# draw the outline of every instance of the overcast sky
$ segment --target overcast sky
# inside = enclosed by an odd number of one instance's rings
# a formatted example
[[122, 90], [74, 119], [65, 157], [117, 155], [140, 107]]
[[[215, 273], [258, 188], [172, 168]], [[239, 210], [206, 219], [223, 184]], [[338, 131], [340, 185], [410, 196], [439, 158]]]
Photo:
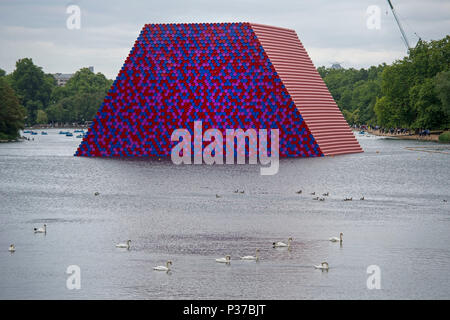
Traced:
[[[144, 24], [149, 23], [216, 22], [252, 22], [290, 28], [296, 31], [316, 66], [329, 66], [334, 62], [339, 62], [345, 67], [366, 67], [384, 62], [389, 63], [404, 56], [406, 52], [399, 30], [386, 0], [271, 0], [178, 0], [146, 1], [128, 0], [124, 1], [102, 0], [55, 1], [45, 0], [0, 0], [0, 67], [8, 72], [14, 71], [15, 63], [19, 58], [29, 57], [47, 73], [72, 73], [83, 67], [94, 66], [96, 72], [101, 72], [111, 79], [115, 78]], [[439, 39], [450, 33], [450, 0], [392, 0], [412, 47], [419, 40], [415, 33], [425, 40]], [[66, 26], [67, 15], [66, 10], [70, 4], [78, 5], [81, 11], [81, 29], [69, 30]], [[380, 29], [369, 29], [366, 22], [369, 17], [367, 7], [377, 5], [381, 10]]]

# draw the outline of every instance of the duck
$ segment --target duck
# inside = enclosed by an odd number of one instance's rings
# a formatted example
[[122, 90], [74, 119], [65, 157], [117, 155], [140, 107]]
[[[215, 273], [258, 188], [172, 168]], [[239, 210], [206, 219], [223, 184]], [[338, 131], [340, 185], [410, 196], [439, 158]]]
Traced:
[[325, 201], [325, 198], [319, 198], [319, 201]]
[[221, 258], [215, 259], [216, 262], [221, 263], [225, 263], [229, 264], [231, 260], [231, 256], [229, 255], [227, 255], [223, 258]]
[[273, 246], [274, 248], [281, 247], [286, 247], [290, 248], [291, 244], [292, 239], [293, 240], [291, 236], [288, 240], [288, 244], [287, 244], [283, 242], [273, 242]]
[[244, 190], [239, 192], [242, 194], [246, 193], [245, 192]]
[[343, 200], [346, 201], [352, 201], [352, 197], [348, 198], [347, 197]]
[[241, 257], [241, 260], [250, 260], [259, 261], [259, 249], [256, 249], [256, 253], [255, 256], [245, 256]]
[[341, 231], [339, 238], [335, 237], [333, 237], [329, 238], [329, 241], [336, 242], [341, 242], [342, 244], [343, 240], [343, 234]]
[[314, 197], [313, 200], [319, 200], [319, 197]]
[[12, 253], [16, 251], [15, 246], [14, 244], [11, 244], [8, 250], [8, 251]]
[[116, 247], [119, 248], [125, 248], [129, 249], [130, 247], [131, 240], [127, 240], [127, 242], [126, 243], [122, 243], [116, 244]]
[[314, 268], [318, 269], [327, 270], [329, 269], [329, 264], [327, 262], [323, 262], [319, 265], [314, 265]]
[[295, 192], [298, 194], [302, 194], [302, 190], [299, 190]]
[[221, 198], [221, 196], [217, 194], [216, 193], [216, 198]]
[[315, 192], [311, 192], [313, 193], [310, 193], [310, 195], [315, 195]]
[[34, 228], [34, 232], [37, 233], [46, 233], [46, 223], [45, 225], [44, 223], [43, 228]]
[[101, 194], [99, 192], [95, 192], [94, 195], [97, 196]]
[[324, 196], [329, 196], [329, 192], [325, 192], [327, 193], [321, 194]]
[[166, 266], [159, 266], [153, 267], [153, 270], [158, 271], [164, 271], [169, 272], [170, 270], [170, 265], [172, 265], [172, 260], [171, 262], [170, 260], [166, 262]]
[[363, 195], [360, 199], [361, 201], [365, 200], [364, 196]]
[[239, 193], [239, 190], [238, 189], [233, 192], [235, 193]]

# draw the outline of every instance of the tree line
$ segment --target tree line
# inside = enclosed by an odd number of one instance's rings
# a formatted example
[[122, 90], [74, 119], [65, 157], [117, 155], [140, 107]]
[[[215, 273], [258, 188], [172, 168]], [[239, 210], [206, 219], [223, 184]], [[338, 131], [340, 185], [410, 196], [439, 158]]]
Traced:
[[406, 57], [389, 65], [383, 64], [365, 69], [336, 69], [321, 67], [318, 70], [349, 124], [365, 124], [387, 128], [432, 129], [448, 129], [450, 125], [450, 35], [440, 40], [428, 41], [419, 41], [415, 48], [411, 49]]
[[[383, 64], [365, 69], [338, 69], [319, 67], [318, 70], [349, 124], [366, 124], [374, 126], [417, 129], [421, 128], [434, 129], [448, 129], [450, 125], [450, 35], [440, 40], [430, 41], [419, 41], [415, 48], [411, 49], [406, 57], [389, 65]], [[0, 68], [0, 140], [16, 138], [20, 129], [27, 125], [54, 123], [82, 123], [93, 119], [113, 82], [100, 73], [94, 73], [86, 68], [81, 69], [63, 86], [57, 86], [55, 78], [51, 74], [47, 74], [29, 58], [24, 58], [17, 61], [15, 70], [9, 74]]]
[[0, 68], [0, 140], [9, 139], [15, 139], [18, 135], [18, 131], [26, 126], [32, 126], [36, 124], [61, 123], [82, 123], [93, 119], [112, 84], [112, 80], [107, 79], [102, 73], [94, 73], [87, 68], [80, 69], [70, 78], [64, 86], [57, 86], [56, 80], [53, 75], [44, 73], [41, 67], [35, 65], [31, 58], [24, 58], [17, 61], [15, 70], [9, 74]]

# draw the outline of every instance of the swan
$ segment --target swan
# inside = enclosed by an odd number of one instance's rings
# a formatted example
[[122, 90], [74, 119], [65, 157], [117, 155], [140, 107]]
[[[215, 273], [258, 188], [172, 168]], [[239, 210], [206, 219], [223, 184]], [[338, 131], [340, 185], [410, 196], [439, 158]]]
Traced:
[[341, 231], [339, 238], [335, 237], [333, 237], [329, 238], [329, 241], [336, 242], [341, 242], [342, 244], [343, 238], [343, 234]]
[[43, 228], [34, 228], [34, 232], [37, 233], [46, 233], [46, 223], [45, 225], [44, 223]]
[[228, 263], [226, 264], [230, 263], [231, 259], [231, 256], [229, 255], [227, 255], [223, 258], [221, 258], [215, 259], [216, 262], [221, 263]]
[[166, 266], [157, 266], [153, 268], [153, 270], [158, 271], [166, 271], [166, 272], [170, 271], [170, 265], [172, 265], [172, 260], [171, 262], [170, 260], [166, 262]]
[[314, 265], [314, 268], [318, 269], [327, 270], [329, 269], [329, 266], [327, 262], [323, 262], [319, 265]]
[[241, 257], [241, 260], [253, 260], [258, 261], [259, 259], [259, 249], [256, 249], [256, 255], [254, 256], [245, 256]]
[[288, 240], [288, 244], [286, 244], [283, 242], [273, 242], [273, 246], [274, 248], [279, 247], [289, 247], [290, 249], [291, 243], [292, 239], [293, 240], [291, 236]]
[[127, 240], [127, 242], [126, 243], [122, 243], [116, 244], [116, 247], [119, 248], [125, 248], [129, 249], [130, 247], [131, 240]]
[[15, 248], [14, 244], [11, 244], [8, 250], [8, 251], [12, 253], [13, 251], [14, 253], [16, 249]]

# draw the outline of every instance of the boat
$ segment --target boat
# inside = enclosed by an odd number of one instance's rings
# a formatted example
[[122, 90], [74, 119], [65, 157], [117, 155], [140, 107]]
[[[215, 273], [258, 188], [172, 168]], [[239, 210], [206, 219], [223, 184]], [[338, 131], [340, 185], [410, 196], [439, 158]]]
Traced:
[[37, 135], [38, 133], [33, 131], [29, 132], [32, 134], [30, 135]]
[[361, 134], [365, 134], [365, 132], [366, 131], [362, 130], [358, 133]]
[[70, 132], [67, 132], [66, 135], [67, 137], [71, 137], [74, 135]]
[[60, 131], [59, 134], [67, 134], [69, 132], [64, 131]]
[[44, 131], [43, 132], [42, 130], [41, 135], [48, 135], [48, 133]]
[[82, 129], [78, 129], [73, 131], [75, 132], [73, 133], [84, 133], [84, 130]]
[[83, 138], [83, 135], [77, 135], [76, 138]]
[[31, 131], [29, 130], [24, 130], [23, 133], [31, 133]]

